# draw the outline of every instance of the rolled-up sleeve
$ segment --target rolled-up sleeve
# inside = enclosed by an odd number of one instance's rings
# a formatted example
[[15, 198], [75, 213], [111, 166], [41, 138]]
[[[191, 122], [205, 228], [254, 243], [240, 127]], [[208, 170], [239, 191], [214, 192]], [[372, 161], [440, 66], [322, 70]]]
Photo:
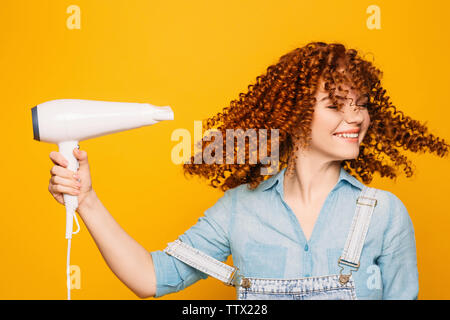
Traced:
[[383, 299], [394, 299], [398, 300], [417, 299], [419, 287], [418, 282], [418, 275], [415, 238], [413, 225], [406, 208], [400, 199], [391, 193], [391, 211], [388, 225], [384, 235], [382, 252], [377, 261], [381, 271], [383, 286]]
[[[222, 197], [210, 208], [206, 210], [203, 216], [198, 219], [197, 223], [190, 228], [184, 233], [178, 237], [178, 239], [201, 251], [202, 251], [220, 261], [225, 261], [230, 254], [230, 247], [228, 234], [234, 200], [234, 190], [232, 189], [226, 191]], [[206, 279], [207, 275], [200, 271], [167, 254], [161, 250], [150, 252], [152, 256], [156, 277], [156, 291], [155, 298], [157, 298], [170, 293], [177, 292], [191, 285], [201, 279]]]

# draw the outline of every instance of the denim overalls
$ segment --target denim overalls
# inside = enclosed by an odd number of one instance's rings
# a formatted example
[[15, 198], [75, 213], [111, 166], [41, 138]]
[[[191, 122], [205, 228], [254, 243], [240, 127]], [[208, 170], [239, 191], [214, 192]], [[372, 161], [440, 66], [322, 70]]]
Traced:
[[355, 284], [351, 274], [359, 269], [359, 261], [373, 211], [377, 203], [376, 195], [377, 189], [364, 186], [356, 202], [356, 208], [351, 225], [342, 254], [336, 263], [340, 266], [340, 274], [327, 275], [293, 279], [280, 279], [248, 277], [240, 274], [238, 268], [227, 265], [177, 239], [173, 242], [169, 243], [164, 252], [205, 273], [220, 280], [226, 284], [237, 287], [237, 300], [356, 300]]

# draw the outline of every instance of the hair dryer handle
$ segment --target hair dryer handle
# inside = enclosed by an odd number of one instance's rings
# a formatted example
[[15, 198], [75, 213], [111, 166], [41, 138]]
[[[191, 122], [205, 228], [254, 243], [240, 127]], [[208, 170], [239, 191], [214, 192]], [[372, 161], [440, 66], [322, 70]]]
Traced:
[[[66, 208], [66, 230], [65, 235], [66, 239], [71, 239], [73, 231], [73, 222], [75, 211], [78, 207], [78, 197], [73, 195], [67, 194], [63, 194], [64, 201]], [[79, 167], [78, 161], [73, 154], [73, 149], [78, 147], [78, 141], [67, 141], [58, 143], [59, 151], [69, 163], [67, 167], [70, 171], [76, 172]]]

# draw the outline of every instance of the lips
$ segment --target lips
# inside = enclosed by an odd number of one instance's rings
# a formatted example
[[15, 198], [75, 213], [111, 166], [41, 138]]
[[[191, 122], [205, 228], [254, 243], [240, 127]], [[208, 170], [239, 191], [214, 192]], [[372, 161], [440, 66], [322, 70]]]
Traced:
[[351, 133], [359, 133], [360, 131], [360, 129], [358, 128], [354, 129], [351, 129], [344, 131], [334, 133], [334, 135], [338, 134]]

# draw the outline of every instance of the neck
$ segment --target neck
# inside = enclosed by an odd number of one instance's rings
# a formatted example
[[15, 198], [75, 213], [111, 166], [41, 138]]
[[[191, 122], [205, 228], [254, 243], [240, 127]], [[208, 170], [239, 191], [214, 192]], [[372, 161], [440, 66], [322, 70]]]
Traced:
[[288, 168], [285, 173], [284, 182], [284, 196], [286, 199], [290, 198], [295, 199], [305, 205], [309, 205], [319, 199], [327, 195], [336, 184], [340, 175], [341, 161], [331, 161], [309, 156], [299, 153], [297, 156], [296, 162], [293, 168]]

